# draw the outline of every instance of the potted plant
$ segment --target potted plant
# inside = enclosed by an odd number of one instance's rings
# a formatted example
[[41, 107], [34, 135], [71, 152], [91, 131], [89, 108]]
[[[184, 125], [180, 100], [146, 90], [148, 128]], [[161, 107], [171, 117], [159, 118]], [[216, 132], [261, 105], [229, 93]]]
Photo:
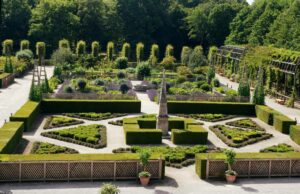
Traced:
[[140, 154], [140, 164], [142, 165], [143, 169], [143, 171], [139, 173], [139, 175], [140, 181], [143, 186], [147, 186], [149, 183], [151, 175], [150, 173], [146, 171], [146, 166], [149, 162], [149, 159], [151, 156], [150, 152], [147, 150], [142, 150], [142, 152]]
[[110, 183], [106, 183], [108, 184], [103, 184], [103, 185], [99, 193], [100, 194], [119, 194], [120, 192], [121, 191], [117, 188], [118, 187]]
[[227, 182], [230, 183], [234, 183], [236, 181], [237, 173], [238, 172], [235, 172], [232, 168], [232, 166], [235, 162], [236, 153], [232, 150], [225, 150], [224, 153], [226, 156], [225, 164], [226, 162], [228, 165], [228, 169], [225, 173]]

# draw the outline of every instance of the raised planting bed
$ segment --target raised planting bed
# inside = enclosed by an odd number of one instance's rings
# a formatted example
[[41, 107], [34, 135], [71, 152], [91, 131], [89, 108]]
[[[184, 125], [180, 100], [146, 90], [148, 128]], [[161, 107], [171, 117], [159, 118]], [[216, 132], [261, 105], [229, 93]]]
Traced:
[[[155, 153], [160, 154], [165, 158], [165, 162], [166, 166], [168, 166], [176, 168], [180, 168], [185, 167], [191, 165], [195, 163], [195, 154], [201, 153], [205, 153], [208, 151], [208, 147], [204, 145], [196, 145], [198, 146], [186, 147], [181, 146], [175, 147], [160, 146], [154, 147], [147, 147], [147, 148], [151, 153]], [[132, 146], [134, 147], [126, 148], [121, 148], [113, 150], [114, 153], [137, 153], [141, 152], [144, 148], [145, 147], [137, 146]]]
[[63, 127], [68, 126], [80, 124], [84, 123], [85, 122], [75, 119], [66, 117], [58, 116], [52, 116], [48, 117], [44, 126], [44, 129], [50, 129], [59, 127]]
[[104, 120], [119, 117], [125, 116], [128, 114], [122, 113], [97, 113], [92, 112], [88, 113], [68, 113], [62, 114], [69, 117], [73, 117], [76, 118], [89, 120], [94, 121]]
[[79, 152], [73, 149], [61, 146], [58, 146], [53, 144], [41, 142], [34, 142], [33, 147], [31, 151], [31, 154], [75, 154]]
[[291, 152], [295, 152], [295, 149], [291, 146], [283, 143], [281, 144], [280, 144], [268, 147], [259, 151], [262, 153], [266, 153], [271, 152], [280, 153]]
[[208, 122], [215, 122], [222, 121], [234, 118], [236, 117], [233, 115], [217, 114], [179, 114], [176, 116], [188, 118], [192, 118], [198, 120], [200, 120]]
[[230, 122], [227, 122], [226, 125], [237, 127], [245, 128], [250, 129], [258, 130], [261, 131], [265, 131], [264, 129], [260, 127], [257, 123], [250, 119], [241, 119], [239, 120], [234, 121]]
[[73, 128], [59, 130], [55, 131], [47, 132], [42, 133], [41, 135], [47, 137], [77, 144], [93, 148], [101, 148], [106, 147], [107, 141], [106, 131], [106, 127], [102, 125], [88, 125], [86, 126], [80, 126]]
[[116, 120], [114, 121], [109, 121], [108, 123], [112, 125], [121, 126], [123, 126], [123, 120]]
[[256, 143], [256, 142], [268, 139], [272, 137], [272, 135], [267, 133], [263, 131], [251, 129], [239, 128], [234, 128], [223, 125], [214, 125], [216, 126], [211, 126], [210, 128], [221, 140], [229, 146], [231, 147], [235, 147], [236, 148], [245, 146], [251, 144]]

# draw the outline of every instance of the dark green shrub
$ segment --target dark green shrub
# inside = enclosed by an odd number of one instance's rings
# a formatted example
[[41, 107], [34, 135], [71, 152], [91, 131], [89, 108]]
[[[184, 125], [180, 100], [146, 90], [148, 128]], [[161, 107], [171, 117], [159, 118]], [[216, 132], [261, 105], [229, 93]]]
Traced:
[[86, 80], [80, 79], [77, 81], [77, 87], [82, 91], [84, 91], [86, 87], [87, 83]]
[[205, 83], [199, 87], [204, 91], [207, 91], [205, 92], [211, 91], [211, 86], [209, 84]]
[[117, 58], [115, 62], [116, 68], [121, 69], [126, 69], [128, 66], [128, 58], [126, 57], [120, 57], [118, 58]]
[[290, 128], [292, 125], [296, 125], [297, 123], [296, 121], [289, 118], [283, 115], [274, 115], [274, 122], [273, 124], [275, 129], [285, 134], [289, 134], [290, 132]]
[[127, 75], [123, 72], [118, 72], [117, 75], [118, 79], [124, 79], [126, 76]]
[[150, 76], [151, 74], [151, 68], [148, 62], [143, 62], [139, 64], [138, 65], [136, 69], [136, 72], [138, 79], [142, 80], [146, 77]]
[[121, 84], [120, 87], [120, 91], [123, 93], [121, 94], [126, 94], [130, 88], [129, 87], [127, 84]]
[[220, 87], [220, 81], [216, 78], [214, 79], [213, 80], [213, 86], [216, 87]]
[[290, 127], [290, 136], [293, 141], [299, 145], [300, 145], [300, 127], [299, 125], [295, 126], [297, 125], [294, 125]]
[[95, 85], [100, 86], [104, 86], [105, 84], [105, 82], [104, 81], [100, 79], [96, 79], [94, 82]]
[[69, 93], [73, 93], [73, 88], [71, 86], [67, 86], [64, 88], [64, 92]]
[[273, 119], [275, 114], [280, 114], [280, 113], [269, 107], [261, 105], [257, 105], [255, 106], [256, 112], [256, 114], [257, 118], [258, 118], [264, 122], [270, 125], [274, 125], [273, 124], [274, 119]]

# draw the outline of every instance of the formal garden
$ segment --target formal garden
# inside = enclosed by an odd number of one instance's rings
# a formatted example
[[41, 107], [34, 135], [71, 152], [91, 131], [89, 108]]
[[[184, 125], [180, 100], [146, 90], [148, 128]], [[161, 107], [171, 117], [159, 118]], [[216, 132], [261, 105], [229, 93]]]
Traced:
[[[113, 2], [77, 2], [73, 4], [64, 0], [25, 3], [32, 12], [28, 22], [28, 36], [9, 36], [4, 33], [0, 61], [0, 96], [20, 87], [28, 89], [28, 100], [6, 119], [0, 114], [4, 121], [0, 129], [0, 182], [105, 181], [130, 181], [132, 185], [150, 188], [165, 183], [174, 187], [179, 187], [173, 178], [174, 174], [203, 183], [216, 184], [210, 179], [219, 180], [231, 184], [247, 178], [300, 177], [300, 126], [298, 121], [300, 102], [300, 57], [299, 46], [285, 33], [291, 44], [285, 45], [278, 34], [284, 31], [275, 31], [286, 15], [280, 13], [294, 13], [299, 4], [291, 1], [289, 6], [278, 2], [260, 2], [248, 7], [246, 2], [235, 2], [221, 3], [210, 0], [206, 2], [187, 1], [145, 2], [136, 7], [133, 2], [117, 0]], [[253, 21], [258, 20], [264, 25], [267, 17], [275, 22], [266, 26], [268, 33], [261, 31], [249, 34], [249, 30], [238, 33], [245, 27], [241, 17], [252, 25], [255, 30], [259, 27]], [[116, 185], [104, 184], [100, 193], [107, 194], [116, 194], [120, 192]], [[141, 17], [149, 19], [140, 23], [148, 31], [142, 31], [131, 21]], [[132, 15], [137, 10], [148, 10], [147, 6], [152, 7], [154, 15], [148, 14]], [[59, 20], [52, 15], [61, 16], [61, 23], [69, 23], [69, 28], [61, 28]], [[278, 16], [277, 21], [267, 9], [274, 9]], [[158, 5], [165, 8], [168, 12], [156, 10]], [[19, 93], [8, 96], [13, 101]], [[1, 16], [5, 17], [10, 14], [5, 14], [0, 6]], [[10, 25], [0, 23], [9, 31]], [[265, 18], [254, 18], [258, 15], [265, 14]], [[151, 22], [155, 15], [159, 15], [158, 20]], [[96, 11], [91, 16], [87, 9]], [[48, 31], [40, 28], [44, 23]], [[263, 40], [257, 35], [265, 33]], [[59, 28], [52, 28], [56, 22]], [[96, 28], [89, 28], [94, 22]], [[150, 29], [159, 24], [156, 30]], [[219, 27], [228, 33], [220, 32]], [[46, 70], [51, 70], [51, 76]]]

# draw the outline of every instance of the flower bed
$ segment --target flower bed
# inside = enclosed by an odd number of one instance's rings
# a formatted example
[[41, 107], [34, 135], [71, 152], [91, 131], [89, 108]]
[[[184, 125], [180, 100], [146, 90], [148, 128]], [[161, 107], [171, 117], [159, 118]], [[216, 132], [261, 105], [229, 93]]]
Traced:
[[86, 126], [80, 126], [73, 128], [54, 131], [49, 132], [45, 132], [41, 134], [43, 136], [68, 142], [69, 142], [81, 145], [94, 148], [101, 148], [106, 147], [107, 141], [106, 131], [106, 127], [102, 125], [90, 125]]
[[261, 141], [272, 137], [272, 135], [264, 132], [264, 131], [255, 130], [251, 129], [237, 128], [233, 128], [223, 125], [214, 125], [216, 126], [211, 126], [210, 128], [221, 140], [229, 146], [232, 147], [237, 147], [235, 148], [241, 147]]
[[262, 131], [264, 131], [264, 129], [260, 127], [257, 123], [250, 119], [241, 119], [239, 120], [225, 123], [227, 124], [225, 125], [229, 125], [231, 126], [245, 128], [257, 130]]
[[34, 142], [33, 147], [31, 151], [31, 154], [75, 154], [79, 152], [73, 149], [61, 146], [58, 146], [53, 144], [41, 142]]
[[123, 120], [116, 120], [114, 121], [109, 121], [108, 123], [112, 125], [121, 126], [123, 126]]
[[[150, 147], [146, 148], [151, 152], [154, 153], [158, 153], [162, 154], [163, 157], [165, 157], [166, 165], [172, 167], [176, 168], [180, 168], [188, 166], [194, 164], [195, 160], [195, 154], [202, 153], [206, 153], [208, 149], [208, 147], [204, 145], [196, 145], [198, 146], [188, 147], [183, 147], [179, 146], [174, 148], [174, 147], [159, 146], [157, 147]], [[112, 151], [115, 153], [139, 153], [142, 149], [143, 151], [144, 147], [136, 146], [134, 146], [130, 148], [120, 148]]]
[[89, 112], [91, 113], [67, 113], [63, 114], [63, 115], [76, 118], [89, 120], [96, 121], [109, 119], [119, 117], [125, 116], [128, 114], [120, 113], [95, 113]]
[[66, 117], [58, 116], [50, 116], [52, 117], [48, 117], [44, 126], [44, 129], [50, 129], [55, 128], [68, 126], [80, 124], [84, 123], [85, 122], [75, 119]]
[[295, 150], [292, 146], [282, 143], [284, 144], [280, 144], [268, 147], [259, 151], [262, 153], [266, 153], [271, 152], [280, 153], [291, 152], [295, 152]]
[[235, 117], [236, 116], [231, 115], [219, 114], [178, 114], [177, 116], [181, 117], [197, 119], [202, 120], [208, 122], [215, 122], [231, 119]]

